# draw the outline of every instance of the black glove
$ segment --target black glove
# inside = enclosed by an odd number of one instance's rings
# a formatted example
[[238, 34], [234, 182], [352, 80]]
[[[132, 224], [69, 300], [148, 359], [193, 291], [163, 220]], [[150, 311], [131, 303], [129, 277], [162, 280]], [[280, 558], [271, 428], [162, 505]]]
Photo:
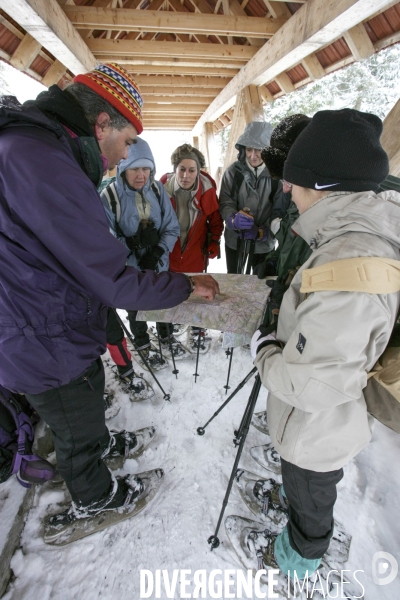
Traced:
[[151, 248], [148, 252], [141, 257], [138, 263], [140, 269], [143, 270], [148, 269], [155, 270], [159, 262], [161, 257], [164, 253], [164, 249], [160, 246], [156, 246]]
[[146, 224], [141, 223], [140, 234], [140, 248], [152, 247], [157, 246], [160, 239], [158, 232], [155, 227], [154, 222], [150, 221]]
[[268, 303], [270, 303], [272, 309], [279, 309], [282, 302], [284, 293], [287, 291], [288, 287], [285, 283], [278, 280], [267, 280], [265, 284], [272, 288], [270, 295], [268, 298]]
[[148, 247], [152, 247], [157, 246], [160, 239], [158, 232], [155, 227], [154, 222], [150, 221], [146, 221], [145, 223], [141, 222], [137, 231], [135, 235], [125, 238], [128, 248], [133, 252], [138, 249], [142, 249]]
[[263, 262], [253, 267], [253, 273], [258, 276], [259, 279], [263, 279], [269, 276], [276, 276], [276, 262], [270, 259]]

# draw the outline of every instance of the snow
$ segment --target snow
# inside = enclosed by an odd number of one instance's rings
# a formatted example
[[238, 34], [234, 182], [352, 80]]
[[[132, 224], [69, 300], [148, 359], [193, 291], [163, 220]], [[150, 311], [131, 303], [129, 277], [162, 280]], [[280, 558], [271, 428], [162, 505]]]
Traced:
[[[22, 536], [20, 549], [14, 554], [11, 564], [15, 577], [5, 596], [5, 600], [51, 599], [74, 600], [83, 598], [87, 600], [136, 600], [140, 598], [140, 571], [166, 570], [170, 583], [176, 570], [190, 570], [190, 574], [178, 573], [175, 593], [168, 595], [162, 580], [159, 595], [154, 591], [148, 598], [174, 598], [193, 597], [195, 571], [205, 570], [208, 577], [213, 570], [221, 570], [216, 581], [225, 575], [235, 582], [241, 566], [226, 536], [223, 519], [219, 532], [220, 546], [211, 552], [207, 540], [215, 530], [236, 453], [233, 443], [233, 431], [240, 423], [254, 380], [250, 380], [207, 428], [204, 437], [196, 434], [197, 427], [204, 425], [227, 397], [224, 387], [228, 368], [228, 360], [221, 346], [220, 332], [213, 330], [211, 351], [200, 356], [197, 383], [194, 377], [196, 356], [176, 362], [179, 372], [177, 380], [171, 373], [172, 367], [156, 373], [160, 383], [171, 396], [171, 402], [165, 402], [162, 394], [146, 371], [143, 375], [151, 382], [156, 392], [153, 398], [141, 403], [131, 403], [126, 395], [119, 391], [116, 397], [121, 406], [119, 414], [108, 422], [109, 428], [134, 430], [153, 424], [157, 429], [156, 438], [137, 461], [127, 460], [121, 473], [135, 472], [161, 467], [165, 470], [165, 480], [155, 500], [142, 513], [111, 528], [64, 547], [54, 547], [43, 543], [41, 524], [50, 503], [60, 502], [63, 496], [58, 489], [37, 493]], [[365, 588], [365, 600], [393, 600], [400, 597], [400, 580], [398, 576], [391, 584], [379, 586], [372, 579], [372, 559], [377, 551], [388, 552], [399, 561], [400, 520], [396, 517], [400, 512], [400, 469], [396, 458], [400, 455], [400, 437], [377, 422], [372, 441], [345, 469], [345, 478], [339, 483], [335, 517], [353, 537], [349, 560], [344, 567], [352, 573], [358, 569], [365, 571], [358, 578]], [[234, 350], [229, 394], [253, 368], [249, 350], [239, 348]], [[249, 448], [265, 443], [265, 436], [251, 426], [240, 463], [241, 467], [263, 477], [268, 473], [250, 457]], [[234, 484], [225, 514], [255, 518], [242, 501]], [[234, 582], [223, 594], [214, 594], [212, 588], [202, 598], [256, 598], [255, 592], [251, 595], [236, 595]], [[262, 387], [255, 412], [265, 409], [267, 391]], [[224, 272], [225, 263], [224, 259], [210, 263], [212, 269]], [[180, 580], [185, 577], [190, 582], [181, 593]]]

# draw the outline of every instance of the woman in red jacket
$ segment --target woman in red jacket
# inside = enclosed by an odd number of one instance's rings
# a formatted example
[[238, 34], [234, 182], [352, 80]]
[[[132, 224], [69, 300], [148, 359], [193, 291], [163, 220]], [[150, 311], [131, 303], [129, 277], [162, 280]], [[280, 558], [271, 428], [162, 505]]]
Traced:
[[[223, 222], [220, 214], [215, 182], [208, 174], [201, 170], [205, 165], [204, 155], [197, 149], [188, 144], [183, 144], [176, 149], [171, 156], [174, 172], [163, 175], [160, 179], [170, 197], [178, 218], [180, 226], [180, 235], [170, 255], [170, 270], [174, 272], [197, 273], [202, 272], [207, 268], [208, 260], [219, 256], [220, 240], [223, 230]], [[198, 335], [198, 328], [192, 328], [192, 338], [190, 344], [192, 350], [197, 351]], [[206, 332], [202, 329], [200, 337], [200, 351], [205, 352], [208, 348]]]

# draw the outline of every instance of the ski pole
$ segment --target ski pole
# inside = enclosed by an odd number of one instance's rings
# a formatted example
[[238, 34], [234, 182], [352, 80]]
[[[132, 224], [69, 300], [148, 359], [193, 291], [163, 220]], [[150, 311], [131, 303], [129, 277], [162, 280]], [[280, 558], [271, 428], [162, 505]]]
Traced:
[[177, 375], [179, 372], [176, 367], [175, 359], [173, 350], [172, 339], [171, 340], [172, 335], [170, 329], [170, 323], [168, 323], [167, 326], [167, 330], [169, 342], [170, 349], [173, 365], [173, 370], [172, 372], [176, 377], [177, 380]]
[[203, 427], [198, 427], [197, 430], [198, 435], [205, 435], [205, 429], [211, 422], [223, 409], [237, 393], [247, 383], [257, 370], [255, 366], [239, 384], [234, 391], [224, 402], [219, 408], [212, 416]]
[[201, 334], [201, 328], [199, 328], [198, 333], [197, 347], [196, 360], [195, 373], [193, 374], [195, 377], [195, 383], [197, 383], [197, 378], [199, 375], [197, 371], [198, 367], [199, 357], [200, 344]]
[[236, 457], [231, 474], [218, 521], [214, 534], [208, 538], [208, 542], [210, 545], [212, 550], [220, 545], [220, 541], [218, 535], [219, 530], [228, 501], [239, 462], [250, 425], [251, 419], [257, 400], [260, 388], [261, 388], [261, 377], [257, 374], [248, 402], [246, 409], [247, 416], [242, 437], [241, 438]]
[[229, 382], [231, 369], [233, 353], [234, 348], [233, 347], [229, 349], [231, 350], [227, 350], [226, 354], [230, 356], [229, 361], [228, 371], [226, 384], [224, 387], [227, 394], [228, 389], [230, 389]]
[[136, 344], [131, 334], [123, 322], [121, 318], [118, 314], [116, 308], [112, 308], [113, 311], [123, 330], [133, 346], [137, 351], [141, 359], [144, 363], [157, 384], [164, 395], [163, 399], [166, 401], [170, 401], [170, 394], [167, 394], [161, 385], [158, 380], [141, 350], [138, 349]]

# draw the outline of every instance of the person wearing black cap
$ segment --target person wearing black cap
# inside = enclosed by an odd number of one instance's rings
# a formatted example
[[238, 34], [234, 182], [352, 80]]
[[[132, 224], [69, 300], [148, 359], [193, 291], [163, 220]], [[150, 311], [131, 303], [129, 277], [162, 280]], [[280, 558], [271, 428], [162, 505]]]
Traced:
[[[394, 191], [376, 192], [388, 173], [388, 158], [379, 141], [383, 124], [377, 116], [351, 109], [319, 111], [298, 137], [289, 151], [283, 173], [300, 214], [292, 229], [311, 246], [312, 254], [296, 274], [282, 301], [276, 333], [271, 334], [261, 329], [254, 334], [251, 345], [252, 355], [263, 383], [269, 391], [267, 411], [269, 432], [275, 449], [281, 456], [283, 487], [289, 506], [289, 521], [279, 536], [268, 530], [251, 535], [255, 553], [261, 544], [265, 567], [279, 568], [285, 574], [296, 572], [299, 580], [319, 568], [321, 559], [328, 548], [333, 531], [333, 509], [336, 499], [336, 485], [343, 476], [343, 466], [363, 449], [371, 438], [372, 417], [368, 414], [363, 394], [368, 374], [386, 347], [399, 310], [400, 293], [366, 293], [362, 291], [344, 291], [339, 287], [322, 286], [323, 290], [304, 294], [304, 271], [342, 259], [373, 257], [398, 261], [400, 257], [400, 194]], [[356, 272], [354, 280], [365, 278], [365, 273]]]
[[290, 202], [284, 197], [281, 183], [272, 180], [270, 174], [261, 157], [261, 150], [270, 144], [272, 128], [270, 124], [265, 122], [249, 122], [236, 144], [238, 151], [238, 159], [226, 169], [222, 179], [219, 200], [219, 204], [221, 215], [226, 225], [224, 236], [227, 266], [227, 273], [237, 273], [240, 243], [241, 239], [254, 241], [254, 252], [251, 258], [251, 266], [254, 267], [265, 259], [266, 254], [274, 248], [275, 242], [274, 236], [270, 228], [271, 220], [283, 217]]

